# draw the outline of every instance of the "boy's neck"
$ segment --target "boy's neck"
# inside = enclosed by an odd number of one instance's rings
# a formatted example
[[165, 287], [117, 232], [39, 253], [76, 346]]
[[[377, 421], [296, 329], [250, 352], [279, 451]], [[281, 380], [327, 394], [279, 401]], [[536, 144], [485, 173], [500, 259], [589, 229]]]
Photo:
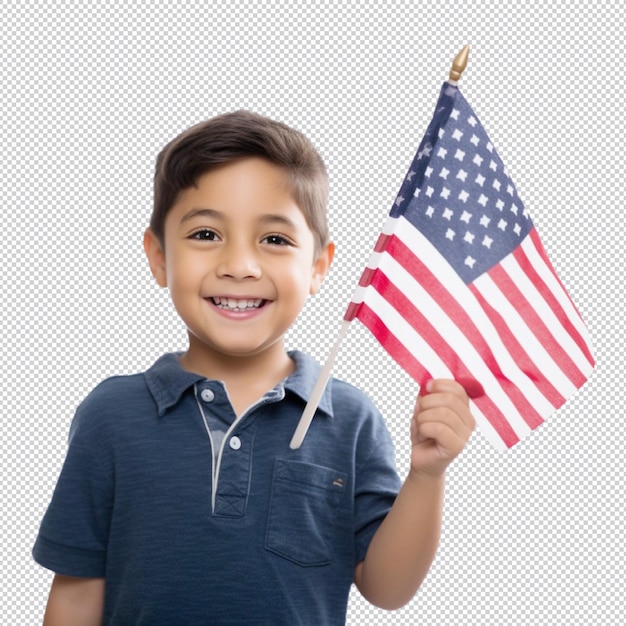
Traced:
[[180, 364], [184, 369], [200, 374], [208, 379], [220, 380], [224, 382], [234, 409], [237, 415], [241, 415], [246, 409], [293, 372], [295, 365], [284, 349], [282, 342], [259, 354], [240, 357], [214, 353], [208, 350], [203, 346], [197, 346], [191, 339], [188, 351], [180, 357]]

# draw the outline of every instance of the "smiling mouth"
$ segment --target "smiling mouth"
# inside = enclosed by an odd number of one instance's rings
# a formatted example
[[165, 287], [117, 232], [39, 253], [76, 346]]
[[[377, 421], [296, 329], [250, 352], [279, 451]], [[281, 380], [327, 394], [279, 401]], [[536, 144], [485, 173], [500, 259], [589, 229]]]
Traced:
[[256, 309], [263, 307], [266, 304], [267, 300], [263, 299], [243, 299], [220, 297], [211, 297], [210, 299], [213, 304], [219, 308], [234, 311], [242, 311]]

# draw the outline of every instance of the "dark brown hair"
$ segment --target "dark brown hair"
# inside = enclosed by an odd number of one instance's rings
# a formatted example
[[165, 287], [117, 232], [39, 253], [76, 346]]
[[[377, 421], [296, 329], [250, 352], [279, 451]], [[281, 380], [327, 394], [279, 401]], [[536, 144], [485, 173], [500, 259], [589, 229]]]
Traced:
[[154, 201], [150, 227], [163, 246], [164, 243], [164, 224], [167, 215], [182, 191], [196, 185], [199, 177], [218, 166], [244, 158], [261, 157], [284, 169], [288, 186], [314, 235], [317, 253], [328, 243], [328, 230], [326, 214], [328, 198], [328, 175], [322, 159], [310, 141], [300, 132], [282, 123], [248, 111], [237, 111], [215, 117], [191, 127], [169, 142], [158, 155], [155, 168], [154, 187]]

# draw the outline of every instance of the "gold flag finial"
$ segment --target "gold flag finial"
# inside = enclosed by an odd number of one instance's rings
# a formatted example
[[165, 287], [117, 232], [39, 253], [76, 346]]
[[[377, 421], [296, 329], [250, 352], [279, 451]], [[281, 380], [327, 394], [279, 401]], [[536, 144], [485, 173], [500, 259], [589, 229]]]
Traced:
[[452, 67], [449, 74], [449, 80], [457, 82], [460, 79], [463, 72], [466, 68], [469, 54], [469, 45], [466, 45], [457, 55], [452, 63]]

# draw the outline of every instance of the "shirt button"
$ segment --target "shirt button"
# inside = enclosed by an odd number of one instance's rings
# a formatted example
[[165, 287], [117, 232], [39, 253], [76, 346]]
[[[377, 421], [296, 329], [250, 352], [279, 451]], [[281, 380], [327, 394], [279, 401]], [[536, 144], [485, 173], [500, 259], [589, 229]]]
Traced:
[[211, 402], [213, 401], [215, 397], [215, 393], [210, 389], [203, 389], [201, 393], [201, 399], [206, 402]]
[[232, 450], [238, 450], [242, 447], [242, 443], [239, 437], [235, 436], [234, 436], [230, 439], [229, 444]]

